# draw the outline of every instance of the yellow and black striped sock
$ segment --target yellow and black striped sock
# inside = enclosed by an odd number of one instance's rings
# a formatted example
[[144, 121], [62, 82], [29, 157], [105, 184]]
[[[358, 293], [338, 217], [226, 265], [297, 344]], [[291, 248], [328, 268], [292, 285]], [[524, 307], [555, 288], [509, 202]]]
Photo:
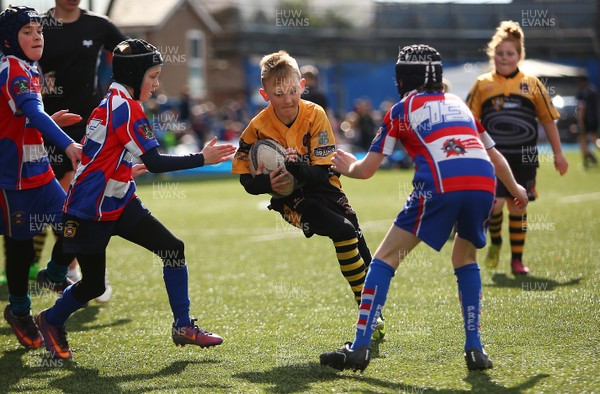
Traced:
[[337, 257], [343, 275], [350, 285], [355, 297], [357, 304], [360, 304], [361, 297], [366, 275], [365, 265], [358, 249], [358, 241], [356, 237], [351, 239], [342, 241], [334, 242]]
[[501, 211], [497, 213], [492, 213], [489, 224], [489, 228], [491, 239], [491, 243], [498, 245], [502, 243], [502, 239], [501, 232], [503, 220], [503, 212]]
[[44, 247], [48, 232], [46, 227], [41, 233], [33, 237], [35, 254], [32, 264], [39, 263]]
[[509, 215], [509, 224], [510, 244], [511, 248], [512, 260], [519, 259], [521, 261], [526, 237], [527, 227], [527, 215], [526, 213], [522, 215]]

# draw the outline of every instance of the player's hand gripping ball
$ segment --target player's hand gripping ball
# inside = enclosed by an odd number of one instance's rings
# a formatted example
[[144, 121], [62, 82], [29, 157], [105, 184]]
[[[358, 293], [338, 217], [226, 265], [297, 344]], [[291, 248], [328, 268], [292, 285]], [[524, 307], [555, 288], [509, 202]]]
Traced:
[[[286, 156], [285, 149], [278, 143], [272, 140], [258, 140], [251, 148], [249, 152], [249, 163], [252, 174], [256, 174], [259, 164], [263, 163], [262, 174], [269, 174], [278, 167], [283, 165], [285, 169], [285, 160]], [[296, 181], [292, 174], [287, 173], [290, 181], [288, 188], [282, 193], [278, 193], [274, 192], [270, 193], [273, 197], [280, 198], [290, 195], [295, 189]]]

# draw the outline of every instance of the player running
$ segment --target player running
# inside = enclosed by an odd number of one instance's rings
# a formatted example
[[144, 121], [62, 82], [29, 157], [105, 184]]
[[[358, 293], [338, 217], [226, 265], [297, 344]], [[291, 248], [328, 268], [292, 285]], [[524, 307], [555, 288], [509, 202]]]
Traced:
[[[240, 182], [248, 193], [255, 195], [274, 192], [283, 194], [289, 185], [290, 172], [302, 186], [285, 198], [271, 198], [269, 209], [277, 211], [289, 223], [302, 230], [307, 239], [315, 234], [329, 237], [334, 245], [341, 272], [349, 284], [358, 304], [363, 286], [367, 269], [371, 261], [371, 255], [359, 225], [358, 219], [341, 187], [339, 175], [330, 169], [332, 156], [335, 150], [335, 138], [329, 121], [324, 111], [319, 105], [299, 99], [305, 85], [296, 60], [283, 50], [264, 56], [260, 63], [262, 87], [259, 92], [269, 105], [253, 118], [242, 134], [233, 163], [232, 173], [240, 175]], [[257, 175], [253, 175], [249, 166], [248, 155], [251, 147], [260, 139], [272, 139], [287, 149], [286, 170], [282, 166], [268, 174], [262, 174], [262, 167], [257, 168]], [[386, 330], [381, 320], [379, 330]]]
[[[188, 297], [188, 272], [184, 251], [184, 243], [174, 235], [144, 207], [135, 193], [136, 187], [132, 176], [147, 169], [151, 172], [164, 172], [198, 167], [225, 161], [236, 151], [232, 145], [215, 145], [216, 137], [200, 153], [183, 156], [162, 155], [158, 150], [159, 145], [140, 103], [148, 100], [159, 85], [158, 78], [164, 60], [155, 47], [140, 39], [128, 39], [118, 44], [113, 53], [113, 82], [106, 97], [90, 116], [84, 140], [83, 157], [68, 193], [63, 210], [64, 242], [65, 250], [76, 255], [82, 271], [83, 279], [67, 288], [54, 306], [41, 312], [36, 319], [47, 348], [56, 359], [72, 359], [72, 353], [66, 338], [65, 323], [71, 314], [105, 291], [106, 248], [112, 235], [118, 235], [153, 252], [162, 259], [164, 280], [174, 319], [171, 338], [178, 345], [193, 344], [202, 347], [214, 346], [222, 343], [222, 338], [198, 327], [190, 316], [190, 301]], [[140, 158], [145, 166], [134, 166], [133, 158]]]
[[470, 370], [492, 368], [492, 363], [485, 352], [481, 341], [479, 317], [482, 292], [482, 284], [476, 257], [477, 248], [485, 246], [485, 229], [494, 200], [495, 181], [494, 166], [498, 176], [515, 196], [515, 203], [521, 206], [528, 204], [525, 189], [516, 183], [505, 159], [494, 148], [494, 143], [476, 121], [468, 108], [457, 96], [443, 92], [441, 56], [435, 49], [426, 45], [413, 45], [401, 48], [396, 65], [396, 81], [401, 100], [388, 111], [367, 156], [362, 161], [341, 150], [337, 151], [333, 160], [334, 170], [351, 177], [365, 179], [371, 177], [378, 169], [385, 156], [392, 154], [397, 141], [401, 142], [415, 163], [413, 183], [418, 193], [412, 193], [376, 252], [364, 285], [354, 342], [347, 342], [341, 349], [320, 355], [321, 364], [338, 369], [364, 370], [369, 365], [371, 336], [385, 302], [391, 280], [399, 264], [421, 240], [439, 252], [455, 225], [456, 231], [452, 254], [452, 262], [457, 280], [466, 336], [464, 349], [467, 366]]

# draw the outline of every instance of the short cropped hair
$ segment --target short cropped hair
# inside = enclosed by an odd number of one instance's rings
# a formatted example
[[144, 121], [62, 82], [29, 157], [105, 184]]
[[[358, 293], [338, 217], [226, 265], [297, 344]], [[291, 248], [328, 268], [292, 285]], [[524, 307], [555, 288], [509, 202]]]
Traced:
[[300, 80], [301, 75], [297, 61], [285, 51], [281, 50], [280, 51], [264, 56], [260, 62], [261, 76], [261, 81], [264, 87], [265, 82], [269, 77], [285, 78], [291, 75], [296, 75]]
[[306, 78], [310, 78], [317, 79], [319, 75], [319, 71], [315, 66], [311, 65], [305, 65], [300, 68], [300, 70], [302, 77]]

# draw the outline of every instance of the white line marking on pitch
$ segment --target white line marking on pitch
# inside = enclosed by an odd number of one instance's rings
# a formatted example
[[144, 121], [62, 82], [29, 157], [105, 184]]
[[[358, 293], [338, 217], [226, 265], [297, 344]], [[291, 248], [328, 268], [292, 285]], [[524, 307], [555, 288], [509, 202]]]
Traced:
[[559, 198], [559, 203], [576, 203], [595, 200], [599, 200], [600, 198], [600, 192], [597, 192], [593, 193], [589, 193], [567, 196]]

